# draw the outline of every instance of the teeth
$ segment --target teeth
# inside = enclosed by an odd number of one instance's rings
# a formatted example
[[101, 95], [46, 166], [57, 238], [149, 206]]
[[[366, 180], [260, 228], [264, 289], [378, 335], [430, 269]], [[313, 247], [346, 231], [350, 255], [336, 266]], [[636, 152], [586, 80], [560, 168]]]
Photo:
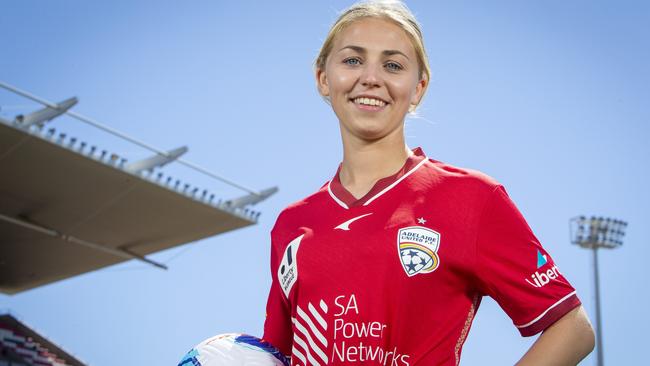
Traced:
[[386, 103], [380, 100], [372, 98], [356, 98], [353, 100], [355, 104], [360, 104], [372, 106], [376, 106], [383, 107]]

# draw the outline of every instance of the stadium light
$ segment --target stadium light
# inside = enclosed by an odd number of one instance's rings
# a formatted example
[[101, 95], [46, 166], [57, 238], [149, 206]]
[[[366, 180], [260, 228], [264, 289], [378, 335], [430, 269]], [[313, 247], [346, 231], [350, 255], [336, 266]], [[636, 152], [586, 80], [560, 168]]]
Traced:
[[570, 229], [571, 243], [587, 249], [591, 249], [593, 253], [596, 313], [596, 334], [597, 366], [603, 366], [603, 354], [602, 335], [603, 331], [601, 322], [600, 307], [599, 281], [598, 258], [597, 252], [599, 248], [613, 249], [622, 246], [627, 222], [610, 218], [592, 216], [588, 218], [584, 216], [581, 216], [570, 219]]

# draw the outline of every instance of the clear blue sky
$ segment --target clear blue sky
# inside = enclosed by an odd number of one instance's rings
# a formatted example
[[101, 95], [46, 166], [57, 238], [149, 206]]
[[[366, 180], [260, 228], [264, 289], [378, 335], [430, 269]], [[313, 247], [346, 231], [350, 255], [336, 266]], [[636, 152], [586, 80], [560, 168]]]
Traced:
[[[56, 102], [75, 95], [81, 99], [76, 111], [167, 150], [188, 144], [187, 159], [248, 186], [263, 188], [278, 185], [280, 192], [258, 206], [263, 212], [258, 225], [153, 255], [153, 259], [168, 263], [170, 270], [163, 271], [131, 261], [12, 296], [0, 295], [0, 309], [9, 309], [24, 321], [92, 365], [174, 365], [191, 346], [213, 334], [238, 331], [261, 335], [269, 283], [269, 231], [282, 207], [312, 192], [332, 176], [342, 156], [336, 117], [316, 93], [310, 65], [337, 12], [352, 3], [345, 1], [227, 1], [57, 1], [11, 0], [0, 3], [0, 79]], [[601, 254], [601, 285], [606, 363], [632, 366], [646, 361], [648, 319], [644, 315], [649, 299], [646, 270], [650, 249], [642, 231], [649, 225], [650, 89], [650, 3], [642, 1], [512, 1], [408, 1], [422, 23], [434, 77], [418, 117], [407, 121], [407, 144], [422, 147], [430, 157], [463, 167], [479, 169], [501, 181], [594, 317], [591, 257], [588, 252], [569, 244], [568, 219], [578, 214], [614, 216], [630, 222], [623, 248]], [[462, 365], [512, 365], [534, 340], [521, 338], [512, 323], [492, 300], [484, 299], [464, 349]], [[131, 161], [147, 156], [146, 152], [65, 117], [55, 120], [51, 126], [128, 157]], [[169, 166], [165, 171], [226, 198], [242, 194], [181, 167]], [[37, 106], [0, 89], [0, 116], [8, 118]]]

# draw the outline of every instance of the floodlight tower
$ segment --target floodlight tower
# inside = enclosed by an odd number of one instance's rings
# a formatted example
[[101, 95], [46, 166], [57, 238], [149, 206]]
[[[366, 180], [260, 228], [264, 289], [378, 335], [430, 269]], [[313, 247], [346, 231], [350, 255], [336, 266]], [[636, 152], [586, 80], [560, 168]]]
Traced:
[[596, 307], [596, 334], [597, 366], [603, 366], [603, 356], [602, 335], [603, 331], [601, 323], [599, 286], [598, 249], [601, 248], [613, 249], [619, 247], [623, 244], [622, 240], [627, 226], [627, 222], [615, 219], [592, 216], [588, 218], [584, 216], [581, 216], [570, 219], [570, 227], [571, 243], [592, 250], [593, 254]]

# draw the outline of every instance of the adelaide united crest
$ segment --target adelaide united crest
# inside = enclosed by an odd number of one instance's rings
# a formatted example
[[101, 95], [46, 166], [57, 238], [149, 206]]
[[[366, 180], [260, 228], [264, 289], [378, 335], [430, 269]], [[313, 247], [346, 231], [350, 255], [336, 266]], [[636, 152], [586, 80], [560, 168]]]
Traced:
[[397, 238], [398, 252], [401, 262], [406, 273], [410, 277], [419, 274], [425, 274], [435, 271], [439, 265], [439, 258], [437, 253], [440, 245], [440, 234], [437, 232], [428, 228], [420, 226], [413, 226], [399, 229]]

